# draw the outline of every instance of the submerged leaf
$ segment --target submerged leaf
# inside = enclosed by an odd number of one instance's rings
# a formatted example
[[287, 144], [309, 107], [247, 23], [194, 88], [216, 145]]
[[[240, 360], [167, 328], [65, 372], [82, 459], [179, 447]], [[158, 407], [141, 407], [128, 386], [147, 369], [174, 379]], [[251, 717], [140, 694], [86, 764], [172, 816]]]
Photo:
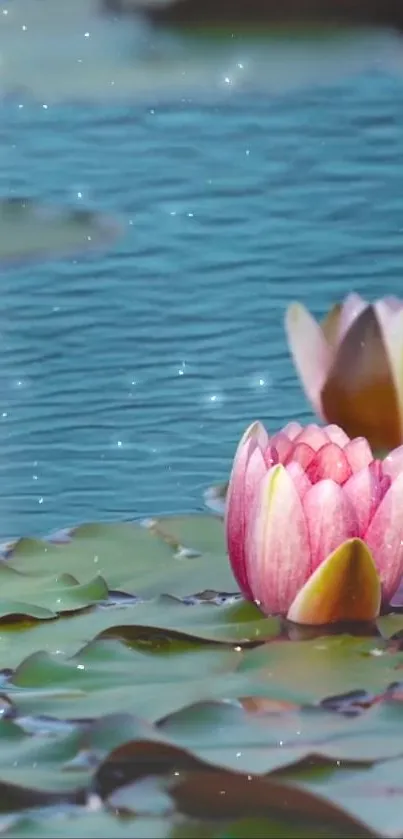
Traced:
[[43, 205], [27, 197], [0, 198], [0, 264], [10, 266], [35, 260], [54, 259], [58, 257], [65, 257], [72, 253], [91, 250], [100, 246], [111, 245], [119, 233], [119, 228], [116, 222], [101, 213], [83, 208], [59, 208]]

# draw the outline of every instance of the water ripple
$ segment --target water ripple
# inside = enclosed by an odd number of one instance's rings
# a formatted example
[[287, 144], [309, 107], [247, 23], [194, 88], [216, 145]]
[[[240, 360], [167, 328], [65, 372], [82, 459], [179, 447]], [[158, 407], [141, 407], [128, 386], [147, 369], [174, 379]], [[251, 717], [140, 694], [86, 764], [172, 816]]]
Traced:
[[378, 71], [362, 75], [324, 90], [312, 89], [271, 100], [258, 94], [241, 96], [221, 105], [167, 103], [151, 109], [140, 104], [124, 108], [51, 106], [44, 117], [34, 102], [19, 112], [15, 103], [2, 104], [2, 125], [11, 149], [0, 162], [0, 188], [61, 202], [80, 192], [109, 213], [123, 215], [124, 236], [109, 254], [91, 261], [83, 258], [2, 273], [0, 329], [0, 535], [2, 539], [24, 531], [44, 532], [85, 519], [133, 516], [201, 509], [203, 488], [226, 478], [237, 438], [250, 420], [258, 416], [274, 428], [290, 417], [307, 419], [310, 415], [287, 353], [282, 324], [284, 306], [299, 297], [318, 314], [353, 287], [373, 297], [386, 292], [401, 294], [403, 269], [402, 244], [403, 225], [402, 82]]

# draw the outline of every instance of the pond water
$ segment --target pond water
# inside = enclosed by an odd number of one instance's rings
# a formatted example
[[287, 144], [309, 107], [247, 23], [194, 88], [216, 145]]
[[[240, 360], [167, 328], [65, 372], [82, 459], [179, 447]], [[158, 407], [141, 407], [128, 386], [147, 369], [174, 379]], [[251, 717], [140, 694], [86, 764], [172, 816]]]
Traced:
[[136, 101], [72, 101], [73, 96], [48, 103], [42, 88], [25, 98], [14, 90], [1, 104], [0, 193], [89, 206], [120, 217], [124, 234], [107, 252], [1, 270], [0, 373], [1, 400], [0, 501], [0, 537], [40, 532], [79, 521], [203, 509], [202, 490], [226, 477], [237, 439], [248, 421], [260, 417], [273, 429], [290, 418], [311, 416], [289, 358], [283, 330], [284, 307], [299, 298], [319, 313], [352, 288], [372, 296], [401, 293], [403, 285], [403, 75], [375, 62], [331, 77], [324, 85], [292, 85], [280, 95], [249, 87], [234, 95], [160, 96], [156, 88]]

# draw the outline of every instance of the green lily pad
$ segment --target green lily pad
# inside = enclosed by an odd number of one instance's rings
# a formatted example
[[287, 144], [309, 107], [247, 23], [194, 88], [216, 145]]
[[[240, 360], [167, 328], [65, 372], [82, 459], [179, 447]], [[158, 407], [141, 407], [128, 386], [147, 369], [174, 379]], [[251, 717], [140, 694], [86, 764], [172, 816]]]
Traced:
[[403, 745], [396, 735], [397, 728], [403, 721], [403, 706], [399, 703], [380, 703], [358, 718], [350, 718], [327, 712], [320, 708], [299, 708], [281, 713], [250, 713], [242, 702], [210, 702], [185, 708], [161, 721], [159, 727], [163, 734], [173, 743], [184, 748], [199, 759], [215, 765], [248, 773], [267, 773], [296, 763], [312, 756], [330, 760], [346, 762], [371, 762], [381, 759], [400, 757], [403, 753]]
[[328, 800], [343, 808], [345, 812], [358, 819], [378, 835], [384, 837], [395, 837], [402, 836], [403, 758], [395, 760], [385, 761], [349, 774], [348, 777], [319, 778], [314, 781], [300, 780], [299, 786], [326, 796]]
[[[65, 544], [56, 544], [41, 540], [23, 539], [14, 544], [9, 561], [10, 566], [21, 573], [43, 574], [68, 572], [75, 575], [80, 580], [93, 577], [94, 571], [104, 577], [110, 589], [116, 589], [145, 597], [151, 597], [161, 593], [184, 595], [193, 593], [207, 588], [219, 591], [235, 591], [236, 587], [224, 549], [222, 527], [219, 521], [211, 516], [195, 515], [187, 518], [188, 535], [194, 544], [183, 545], [181, 540], [180, 521], [165, 535], [163, 527], [158, 528], [158, 522], [150, 522], [148, 527], [130, 523], [106, 524], [85, 524], [75, 529], [69, 542]], [[200, 542], [207, 548], [202, 555], [197, 546]]]
[[[23, 722], [5, 719], [0, 720], [0, 783], [13, 785], [15, 793], [14, 807], [19, 807], [17, 797], [19, 789], [20, 806], [24, 806], [24, 790], [38, 792], [38, 807], [43, 804], [43, 794], [47, 793], [51, 796], [56, 793], [72, 792], [82, 789], [90, 782], [95, 768], [108, 753], [112, 749], [124, 743], [128, 737], [151, 737], [154, 729], [147, 728], [146, 724], [130, 715], [113, 714], [105, 716], [93, 721], [66, 726], [55, 722], [45, 735], [46, 721], [37, 721], [37, 736], [32, 736], [24, 731]], [[1, 800], [0, 794], [0, 810], [8, 810], [7, 801]]]
[[[402, 617], [394, 614], [379, 619], [377, 627], [359, 627], [350, 633], [326, 635], [326, 629], [299, 628], [266, 616], [239, 595], [226, 554], [222, 520], [214, 515], [192, 515], [131, 524], [89, 524], [47, 540], [23, 539], [8, 547], [0, 571], [0, 762], [0, 831], [5, 836], [149, 836], [155, 839], [197, 839], [251, 836], [320, 837], [381, 835], [378, 821], [359, 804], [359, 786], [379, 761], [399, 764], [403, 749], [398, 733], [403, 723], [403, 704], [399, 686], [403, 657], [398, 638]], [[397, 815], [387, 823], [390, 835], [397, 836]], [[350, 777], [354, 788], [354, 803], [346, 800]], [[8, 815], [24, 809], [24, 817]], [[381, 798], [386, 807], [385, 783]]]
[[209, 602], [192, 607], [167, 595], [144, 603], [134, 603], [124, 607], [97, 608], [89, 611], [60, 618], [50, 624], [0, 624], [0, 661], [3, 667], [15, 667], [26, 657], [38, 650], [54, 653], [72, 655], [90, 639], [97, 637], [114, 637], [151, 646], [169, 642], [176, 639], [189, 644], [210, 643], [220, 645], [238, 646], [259, 643], [276, 637], [281, 632], [281, 622], [276, 618], [265, 618], [254, 604], [243, 602], [219, 606]]
[[403, 615], [398, 613], [394, 614], [392, 613], [378, 618], [377, 623], [381, 636], [385, 639], [389, 639], [395, 635], [397, 636], [403, 632]]
[[[20, 807], [24, 807], [24, 789], [28, 790], [32, 788], [37, 791], [52, 793], [66, 791], [73, 791], [77, 789], [88, 780], [89, 774], [82, 771], [74, 771], [64, 772], [63, 768], [75, 755], [77, 751], [77, 736], [63, 732], [62, 736], [51, 738], [36, 738], [28, 735], [15, 723], [11, 720], [0, 720], [0, 784], [8, 783], [20, 788]], [[2, 801], [1, 810], [9, 809]], [[39, 807], [44, 803], [42, 797], [38, 801]], [[25, 806], [30, 806], [27, 799]], [[33, 766], [36, 771], [32, 772]]]
[[0, 198], [0, 264], [7, 266], [33, 261], [66, 256], [71, 253], [90, 250], [113, 242], [119, 231], [118, 225], [105, 215], [84, 208], [60, 209], [42, 204], [27, 197]]
[[123, 839], [170, 839], [175, 821], [159, 817], [145, 818], [140, 817], [120, 818], [102, 809], [94, 812], [88, 807], [59, 807], [51, 809], [48, 813], [41, 811], [36, 813], [32, 812], [25, 816], [15, 816], [8, 819], [8, 828], [5, 820], [5, 830], [0, 823], [1, 835], [7, 839], [81, 839], [85, 837], [89, 839]]
[[227, 689], [236, 691], [242, 688], [244, 680], [236, 676], [239, 654], [234, 650], [205, 648], [190, 651], [174, 645], [168, 650], [132, 649], [115, 640], [103, 640], [90, 643], [71, 659], [42, 652], [35, 653], [20, 664], [5, 689], [20, 714], [46, 714], [65, 719], [71, 717], [95, 717], [113, 712], [132, 712], [153, 720], [198, 699], [221, 696]]
[[[168, 792], [180, 812], [197, 819], [220, 819], [235, 817], [277, 816], [278, 820], [304, 822], [319, 825], [336, 823], [343, 833], [348, 828], [353, 836], [364, 836], [369, 834], [358, 820], [318, 795], [313, 795], [300, 788], [267, 778], [226, 771], [212, 771], [207, 767], [194, 765], [185, 752], [164, 750], [160, 764], [153, 744], [143, 743], [138, 749], [138, 744], [132, 743], [113, 751], [98, 771], [97, 780], [101, 782], [101, 793], [113, 808], [125, 812], [130, 812], [138, 795], [137, 787], [144, 771], [146, 775], [151, 757], [156, 758], [154, 778], [154, 784], [160, 778], [157, 788], [160, 795]], [[135, 783], [126, 783], [131, 774]]]
[[25, 616], [40, 620], [46, 620], [56, 617], [58, 613], [77, 611], [93, 604], [107, 599], [109, 593], [105, 580], [100, 576], [96, 576], [81, 585], [71, 573], [62, 573], [57, 576], [38, 574], [20, 571], [14, 568], [11, 563], [1, 562], [0, 567], [0, 585], [3, 596], [0, 600], [0, 619], [21, 616]]
[[329, 696], [359, 689], [381, 691], [398, 678], [399, 668], [403, 667], [403, 653], [392, 654], [383, 640], [379, 638], [363, 638], [346, 635], [338, 635], [306, 641], [297, 641], [290, 643], [275, 641], [251, 651], [241, 660], [239, 670], [246, 673], [255, 674], [262, 686], [275, 684], [286, 692], [295, 685], [305, 685], [310, 702], [317, 702]]
[[107, 599], [108, 590], [118, 590], [144, 598], [149, 598], [163, 593], [182, 596], [194, 594], [207, 589], [219, 591], [235, 591], [236, 587], [225, 552], [221, 522], [211, 516], [191, 516], [184, 519], [175, 519], [171, 521], [149, 522], [147, 527], [136, 524], [87, 524], [76, 528], [65, 542], [30, 539], [21, 539], [8, 549], [6, 562], [0, 563], [0, 583], [2, 595], [0, 602], [0, 619], [18, 614], [38, 619], [50, 618], [61, 612], [73, 611]]
[[[288, 817], [281, 818], [277, 816], [258, 818], [254, 817], [235, 820], [220, 828], [214, 835], [214, 839], [352, 839], [351, 824], [347, 824], [342, 827], [340, 823], [333, 826], [309, 823], [301, 823], [301, 818], [297, 816], [293, 818], [291, 812]], [[356, 824], [354, 837], [371, 835], [365, 832], [360, 834], [357, 830]]]

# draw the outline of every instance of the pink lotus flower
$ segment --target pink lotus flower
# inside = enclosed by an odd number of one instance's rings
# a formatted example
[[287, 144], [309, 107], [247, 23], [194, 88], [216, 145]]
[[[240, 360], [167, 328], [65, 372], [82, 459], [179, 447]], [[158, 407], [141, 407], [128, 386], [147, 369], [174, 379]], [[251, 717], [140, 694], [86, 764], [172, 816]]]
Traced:
[[225, 525], [229, 557], [234, 575], [245, 597], [258, 603], [264, 613], [285, 615], [295, 623], [322, 624], [346, 620], [372, 620], [379, 614], [381, 602], [388, 604], [399, 586], [403, 571], [403, 445], [392, 452], [384, 461], [374, 460], [366, 438], [350, 439], [340, 427], [333, 425], [322, 428], [312, 424], [303, 428], [295, 421], [270, 438], [260, 422], [255, 422], [246, 431], [240, 442], [235, 456], [226, 499]]
[[364, 435], [375, 449], [391, 449], [403, 442], [403, 302], [393, 297], [386, 297], [372, 305], [356, 294], [349, 294], [342, 305], [335, 306], [320, 326], [301, 303], [291, 304], [286, 315], [286, 330], [292, 355], [307, 395], [319, 416], [326, 421], [337, 423], [351, 436]]

